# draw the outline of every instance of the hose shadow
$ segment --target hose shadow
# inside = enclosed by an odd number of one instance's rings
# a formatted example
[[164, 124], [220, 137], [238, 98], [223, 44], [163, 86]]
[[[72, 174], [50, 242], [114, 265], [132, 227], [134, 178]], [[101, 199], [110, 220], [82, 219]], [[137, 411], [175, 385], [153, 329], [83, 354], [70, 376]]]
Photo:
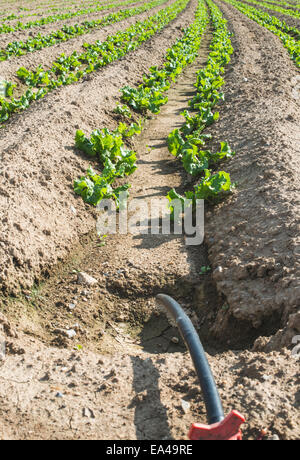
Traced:
[[133, 371], [133, 388], [136, 394], [128, 408], [135, 408], [135, 413], [134, 420], [137, 440], [153, 440], [172, 439], [168, 418], [167, 410], [161, 400], [161, 391], [159, 388], [159, 383], [160, 375], [151, 358], [142, 359], [137, 356], [131, 356]]

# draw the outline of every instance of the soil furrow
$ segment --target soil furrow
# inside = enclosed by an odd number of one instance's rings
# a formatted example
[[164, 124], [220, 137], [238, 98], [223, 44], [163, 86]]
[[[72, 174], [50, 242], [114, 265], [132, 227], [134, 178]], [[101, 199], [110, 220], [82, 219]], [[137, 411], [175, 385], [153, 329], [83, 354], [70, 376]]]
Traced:
[[[206, 265], [206, 257], [205, 248], [186, 246], [184, 236], [155, 234], [151, 233], [146, 212], [161, 202], [161, 212], [164, 217], [168, 217], [166, 194], [173, 187], [181, 189], [190, 182], [180, 164], [169, 153], [166, 142], [167, 135], [176, 127], [182, 124], [181, 112], [188, 109], [187, 103], [196, 78], [196, 71], [204, 66], [208, 51], [211, 35], [207, 34], [203, 40], [201, 52], [198, 59], [184, 72], [179, 81], [168, 93], [169, 101], [158, 116], [148, 122], [145, 132], [136, 140], [134, 148], [139, 154], [138, 169], [130, 178], [131, 187], [129, 205], [140, 207], [144, 215], [137, 217], [139, 229], [133, 233], [109, 235], [105, 246], [100, 244], [95, 229], [86, 243], [82, 242], [80, 247], [68, 257], [68, 262], [60, 267], [60, 275], [51, 277], [39, 292], [41, 298], [48, 298], [52, 301], [41, 306], [41, 310], [47, 311], [48, 319], [44, 321], [46, 331], [41, 335], [41, 339], [51, 330], [52, 314], [61, 325], [68, 321], [65, 310], [57, 311], [56, 304], [62, 302], [67, 304], [74, 280], [74, 275], [70, 271], [84, 267], [89, 272], [94, 274], [102, 287], [101, 298], [96, 297], [89, 304], [89, 315], [94, 328], [99, 303], [107, 306], [101, 310], [111, 320], [118, 321], [120, 313], [130, 319], [136, 327], [152, 314], [155, 295], [161, 291], [171, 290], [184, 298], [187, 306], [187, 298], [194, 300], [195, 294], [195, 287], [203, 284], [202, 289], [208, 278], [200, 274], [201, 267]], [[63, 272], [65, 290], [58, 290], [57, 283], [61, 283]], [[160, 213], [156, 211], [151, 217], [158, 218]], [[153, 331], [162, 326], [153, 326]], [[104, 322], [101, 316], [99, 326]], [[87, 317], [85, 312], [85, 323], [87, 326]], [[94, 346], [98, 347], [96, 337]], [[80, 311], [78, 318], [82, 319]], [[165, 330], [164, 326], [159, 335]], [[55, 294], [60, 291], [59, 297]], [[51, 334], [50, 341], [54, 340]]]
[[[123, 60], [115, 63], [92, 74], [83, 82], [63, 88], [49, 95], [37, 104], [33, 104], [24, 114], [17, 115], [3, 130], [0, 142], [2, 155], [1, 170], [1, 209], [3, 216], [0, 240], [1, 250], [1, 284], [16, 286], [18, 278], [24, 286], [30, 286], [37, 274], [63, 256], [78, 237], [94, 226], [93, 213], [73, 194], [72, 181], [86, 169], [89, 161], [74, 154], [74, 138], [76, 129], [81, 128], [88, 132], [97, 127], [111, 126], [112, 121], [105, 108], [111, 109], [119, 97], [119, 89], [127, 84], [136, 84], [150, 65], [159, 65], [171, 43], [182, 34], [182, 27], [186, 27], [192, 20], [197, 4], [196, 0], [192, 0], [185, 10], [165, 29]], [[77, 207], [77, 215], [72, 214], [70, 205]], [[8, 230], [11, 224], [14, 229], [17, 224], [17, 232]], [[22, 170], [23, 180], [17, 180]], [[11, 196], [19, 196], [15, 202]]]

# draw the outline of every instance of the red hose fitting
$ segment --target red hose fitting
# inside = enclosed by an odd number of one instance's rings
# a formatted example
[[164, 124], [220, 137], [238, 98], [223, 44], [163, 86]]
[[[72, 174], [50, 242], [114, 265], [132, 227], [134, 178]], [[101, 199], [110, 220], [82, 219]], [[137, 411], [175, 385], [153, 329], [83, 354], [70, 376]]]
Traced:
[[194, 423], [190, 428], [188, 436], [190, 440], [242, 440], [242, 435], [240, 429], [240, 425], [245, 422], [244, 417], [236, 411], [234, 409], [230, 414], [225, 417], [222, 421], [215, 423], [211, 425], [207, 425]]

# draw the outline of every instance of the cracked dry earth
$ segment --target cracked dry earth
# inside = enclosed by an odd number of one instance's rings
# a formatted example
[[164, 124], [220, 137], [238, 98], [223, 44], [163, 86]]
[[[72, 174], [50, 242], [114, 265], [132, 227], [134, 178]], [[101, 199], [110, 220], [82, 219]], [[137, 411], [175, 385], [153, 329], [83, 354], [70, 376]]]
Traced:
[[[155, 305], [155, 296], [160, 292], [168, 293], [181, 303], [202, 337], [226, 413], [235, 408], [247, 418], [242, 430], [245, 439], [257, 439], [264, 429], [265, 438], [299, 439], [299, 423], [299, 357], [292, 355], [292, 338], [300, 332], [298, 295], [299, 267], [297, 234], [299, 218], [299, 103], [291, 97], [292, 81], [297, 72], [280, 42], [271, 34], [223, 2], [217, 2], [229, 23], [235, 52], [226, 72], [225, 101], [220, 108], [220, 121], [210, 129], [216, 144], [225, 138], [237, 152], [236, 158], [224, 168], [240, 184], [231, 198], [214, 208], [207, 207], [205, 243], [200, 246], [186, 246], [182, 236], [141, 235], [109, 236], [103, 246], [95, 234], [96, 213], [72, 195], [72, 179], [83, 172], [90, 163], [71, 148], [77, 126], [88, 132], [97, 127], [116, 125], [108, 109], [117, 101], [120, 86], [137, 84], [150, 65], [161, 63], [166, 50], [193, 17], [198, 2], [192, 0], [186, 10], [162, 32], [129, 56], [74, 86], [62, 88], [11, 121], [0, 139], [4, 168], [1, 192], [2, 231], [0, 251], [2, 292], [0, 300], [0, 332], [6, 343], [6, 355], [0, 364], [0, 439], [185, 439], [191, 422], [206, 422], [205, 407], [191, 360], [177, 331]], [[203, 39], [198, 59], [187, 69], [168, 93], [169, 101], [158, 116], [150, 120], [134, 146], [139, 156], [138, 169], [131, 179], [131, 199], [146, 200], [163, 198], [172, 186], [181, 191], [191, 188], [190, 180], [168, 151], [165, 140], [170, 131], [182, 123], [181, 113], [194, 92], [195, 72], [205, 64], [211, 37], [209, 29]], [[97, 285], [85, 286], [78, 283], [77, 272], [82, 270], [97, 279]], [[72, 340], [61, 333], [70, 328], [77, 332]], [[213, 273], [201, 274], [201, 267], [210, 265]], [[22, 293], [17, 289], [22, 279]]]

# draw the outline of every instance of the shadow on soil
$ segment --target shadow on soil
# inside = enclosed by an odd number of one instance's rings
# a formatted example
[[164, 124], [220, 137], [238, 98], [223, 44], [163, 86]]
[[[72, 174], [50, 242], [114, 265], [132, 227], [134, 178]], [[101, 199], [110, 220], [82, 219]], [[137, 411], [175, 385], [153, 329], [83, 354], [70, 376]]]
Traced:
[[128, 408], [135, 408], [134, 424], [135, 422], [137, 440], [166, 439], [172, 439], [171, 433], [168, 420], [167, 408], [161, 403], [161, 393], [159, 388], [160, 374], [153, 363], [151, 357], [143, 360], [139, 357], [132, 356], [131, 359], [133, 370], [133, 389], [136, 395]]

